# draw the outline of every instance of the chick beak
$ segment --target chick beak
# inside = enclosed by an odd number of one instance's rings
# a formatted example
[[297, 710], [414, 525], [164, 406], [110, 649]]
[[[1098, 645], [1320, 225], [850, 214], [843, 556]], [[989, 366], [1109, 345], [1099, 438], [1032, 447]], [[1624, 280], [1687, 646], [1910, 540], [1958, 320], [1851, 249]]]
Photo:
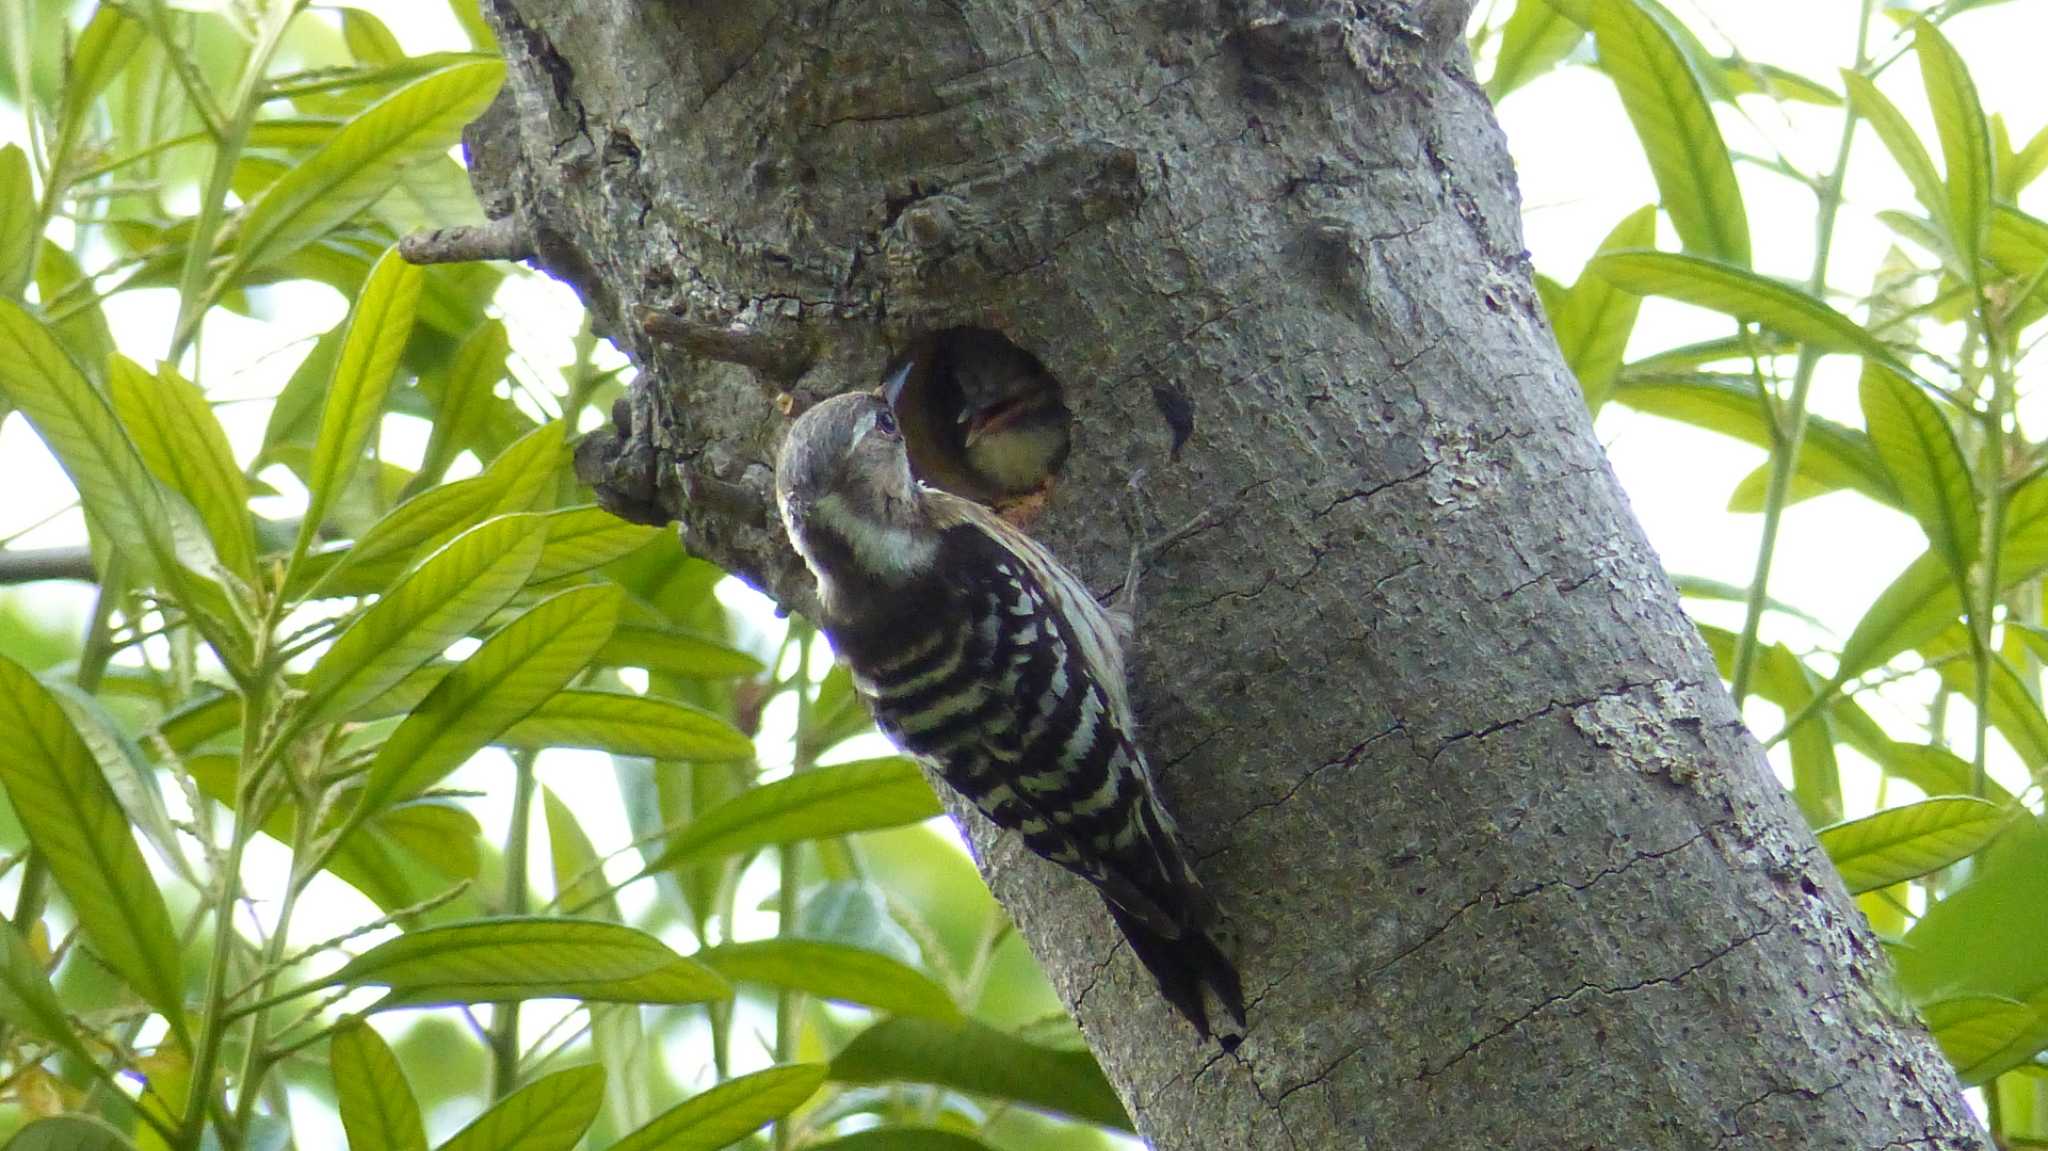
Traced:
[[971, 448], [987, 436], [999, 433], [1024, 419], [1036, 406], [1034, 396], [1025, 395], [996, 403], [961, 416], [961, 422], [966, 424], [963, 441], [963, 447]]

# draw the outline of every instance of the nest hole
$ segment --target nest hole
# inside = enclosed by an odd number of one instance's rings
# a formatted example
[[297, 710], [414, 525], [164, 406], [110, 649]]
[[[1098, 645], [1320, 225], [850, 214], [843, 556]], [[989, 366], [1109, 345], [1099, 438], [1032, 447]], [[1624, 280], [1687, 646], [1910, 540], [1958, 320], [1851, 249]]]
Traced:
[[1042, 496], [1065, 463], [1071, 446], [1073, 416], [1064, 401], [1063, 387], [1037, 357], [998, 332], [987, 328], [953, 327], [919, 336], [888, 366], [883, 392], [897, 415], [914, 472], [925, 483], [982, 503], [1001, 506]]

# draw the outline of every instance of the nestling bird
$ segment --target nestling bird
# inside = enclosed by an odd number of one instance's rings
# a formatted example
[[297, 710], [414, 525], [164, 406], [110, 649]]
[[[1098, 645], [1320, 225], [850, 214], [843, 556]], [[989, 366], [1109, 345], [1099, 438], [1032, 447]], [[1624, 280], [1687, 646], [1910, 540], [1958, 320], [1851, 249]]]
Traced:
[[820, 403], [799, 417], [780, 452], [775, 488], [785, 529], [816, 580], [822, 624], [885, 735], [936, 768], [943, 778], [998, 825], [1022, 836], [1025, 846], [1096, 885], [1137, 957], [1153, 972], [1167, 1000], [1209, 1037], [1214, 1003], [1236, 1027], [1219, 1029], [1232, 1047], [1245, 1024], [1239, 975], [1223, 944], [1226, 934], [1218, 907], [1192, 870], [1174, 823], [1157, 799], [1128, 703], [1121, 630], [1083, 583], [1040, 545], [987, 508], [916, 481], [891, 405], [875, 394], [843, 394]]
[[1017, 499], [1038, 491], [1063, 464], [1070, 449], [1070, 413], [1061, 401], [1059, 385], [1033, 355], [991, 330], [959, 327], [928, 334], [917, 340], [888, 370], [884, 394], [903, 426], [916, 474], [931, 484], [991, 505]]

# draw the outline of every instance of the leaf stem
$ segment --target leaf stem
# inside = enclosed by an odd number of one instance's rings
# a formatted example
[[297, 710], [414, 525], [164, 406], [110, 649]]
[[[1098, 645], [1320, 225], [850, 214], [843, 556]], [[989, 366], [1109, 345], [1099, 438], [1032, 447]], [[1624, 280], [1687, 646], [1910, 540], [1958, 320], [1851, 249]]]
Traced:
[[225, 213], [225, 200], [259, 105], [264, 76], [290, 24], [305, 0], [275, 0], [263, 19], [233, 97], [233, 116], [223, 127], [186, 252], [179, 280], [179, 307], [167, 360], [176, 365], [196, 337], [200, 320], [211, 305], [212, 290], [205, 282]]
[[[792, 627], [799, 628], [797, 644], [798, 667], [791, 679], [796, 701], [793, 774], [807, 770], [809, 753], [807, 736], [810, 723], [810, 660], [815, 632], [808, 623], [793, 621]], [[799, 844], [792, 842], [778, 847], [778, 937], [794, 936], [798, 910], [800, 874]], [[794, 1061], [800, 1040], [802, 997], [799, 992], [784, 987], [777, 995], [775, 1062], [785, 1065]], [[795, 1126], [786, 1116], [775, 1123], [773, 1147], [778, 1151], [785, 1151], [794, 1145]]]
[[1996, 610], [2001, 598], [2001, 556], [2006, 505], [2004, 480], [2006, 448], [2005, 423], [2014, 406], [2014, 385], [2005, 357], [2005, 341], [1998, 329], [1997, 318], [1979, 288], [1978, 303], [1987, 372], [1992, 386], [1980, 468], [1983, 474], [1983, 504], [1980, 555], [1981, 585], [1973, 623], [1973, 653], [1977, 663], [1973, 697], [1975, 730], [1971, 795], [1982, 799], [1988, 791], [1987, 746], [1990, 727], [1990, 682], [1995, 670], [1992, 637]]
[[[505, 883], [503, 911], [510, 915], [523, 915], [529, 911], [529, 868], [531, 809], [535, 792], [534, 751], [523, 751], [513, 754], [516, 776], [511, 816], [504, 852]], [[520, 1074], [519, 1003], [515, 1001], [494, 1005], [490, 1039], [492, 1059], [492, 1099], [502, 1099], [518, 1087]]]
[[[1806, 343], [1801, 348], [1783, 421], [1779, 426], [1765, 499], [1762, 532], [1731, 676], [1731, 691], [1738, 711], [1748, 695], [1757, 657], [1759, 625], [1768, 601], [1768, 587], [1783, 511], [1789, 496], [1806, 425], [1808, 395], [1821, 350]], [[1836, 220], [1843, 198], [1843, 186], [1859, 117], [1853, 104], [1846, 104], [1835, 162], [1818, 191], [1815, 252], [1808, 290], [1817, 295], [1824, 291]], [[1860, 70], [1868, 61], [1868, 37], [1874, 0], [1861, 0], [1855, 63]]]

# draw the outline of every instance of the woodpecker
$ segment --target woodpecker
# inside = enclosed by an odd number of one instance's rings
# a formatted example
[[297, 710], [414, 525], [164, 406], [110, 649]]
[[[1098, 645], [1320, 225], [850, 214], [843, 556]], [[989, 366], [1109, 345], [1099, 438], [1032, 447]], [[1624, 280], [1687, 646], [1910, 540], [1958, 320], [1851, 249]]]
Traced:
[[853, 393], [830, 398], [801, 415], [781, 449], [776, 478], [777, 503], [789, 538], [815, 578], [823, 629], [849, 668], [880, 729], [903, 750], [931, 764], [948, 784], [1031, 850], [1097, 886], [1134, 953], [1156, 978], [1165, 998], [1208, 1039], [1213, 1003], [1235, 1024], [1217, 1029], [1224, 1046], [1234, 1047], [1244, 1027], [1242, 992], [1219, 909], [1193, 871], [1173, 821], [1158, 800], [1129, 707], [1123, 653], [1127, 631], [1048, 550], [986, 507], [916, 481], [891, 404], [877, 394]]
[[1035, 357], [995, 332], [963, 326], [921, 336], [888, 371], [884, 394], [904, 428], [918, 475], [928, 482], [985, 503], [1011, 502], [1039, 491], [1064, 462], [1070, 450], [1070, 413], [1061, 401], [1058, 384]]

